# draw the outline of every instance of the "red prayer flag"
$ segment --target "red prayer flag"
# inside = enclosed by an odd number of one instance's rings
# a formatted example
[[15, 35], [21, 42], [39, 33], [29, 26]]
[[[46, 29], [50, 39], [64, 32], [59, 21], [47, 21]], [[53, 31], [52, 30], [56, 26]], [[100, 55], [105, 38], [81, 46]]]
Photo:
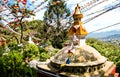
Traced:
[[27, 0], [18, 0], [21, 2], [25, 5], [26, 5]]
[[5, 3], [9, 1], [7, 0], [3, 0]]

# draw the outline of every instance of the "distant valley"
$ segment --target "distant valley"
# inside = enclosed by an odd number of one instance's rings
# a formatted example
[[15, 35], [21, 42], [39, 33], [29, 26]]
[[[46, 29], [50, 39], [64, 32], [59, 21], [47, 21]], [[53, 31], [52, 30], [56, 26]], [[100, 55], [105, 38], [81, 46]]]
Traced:
[[100, 40], [103, 41], [111, 43], [117, 46], [120, 46], [120, 30], [111, 30], [113, 31], [108, 31], [104, 32], [94, 33], [88, 34], [86, 38], [95, 38]]
[[86, 38], [91, 38], [104, 39], [120, 39], [120, 30], [111, 30], [113, 31], [100, 32], [99, 32], [88, 34]]

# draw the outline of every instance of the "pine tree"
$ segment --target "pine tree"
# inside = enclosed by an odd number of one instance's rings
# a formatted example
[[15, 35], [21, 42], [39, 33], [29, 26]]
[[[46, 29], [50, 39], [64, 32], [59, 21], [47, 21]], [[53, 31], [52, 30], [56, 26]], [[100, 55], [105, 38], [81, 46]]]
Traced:
[[49, 7], [44, 14], [44, 21], [45, 21], [47, 26], [50, 26], [47, 28], [50, 28], [48, 33], [52, 34], [48, 37], [51, 37], [49, 38], [51, 41], [53, 46], [58, 48], [62, 48], [62, 43], [65, 41], [67, 30], [70, 24], [71, 24], [70, 19], [71, 18], [70, 15], [70, 10], [68, 9], [64, 0], [59, 0], [61, 1], [56, 0], [53, 0], [49, 1]]

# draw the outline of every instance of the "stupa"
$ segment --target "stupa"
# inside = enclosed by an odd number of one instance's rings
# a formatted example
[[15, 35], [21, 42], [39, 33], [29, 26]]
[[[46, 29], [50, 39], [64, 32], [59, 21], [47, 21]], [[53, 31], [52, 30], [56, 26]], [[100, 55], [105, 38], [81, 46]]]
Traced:
[[104, 77], [108, 72], [108, 70], [112, 69], [113, 65], [114, 65], [113, 62], [108, 62], [106, 58], [100, 54], [97, 50], [92, 47], [88, 45], [86, 45], [85, 41], [85, 37], [88, 33], [84, 27], [82, 25], [81, 18], [83, 18], [83, 14], [81, 13], [79, 5], [78, 4], [75, 8], [75, 11], [73, 15], [74, 21], [73, 25], [72, 26], [68, 32], [68, 36], [69, 36], [71, 41], [69, 45], [63, 48], [54, 56], [49, 59], [46, 63], [42, 64], [38, 64], [37, 67], [38, 67], [40, 72], [41, 72], [41, 75], [45, 75], [49, 77], [51, 76], [56, 77], [56, 76], [61, 77]]

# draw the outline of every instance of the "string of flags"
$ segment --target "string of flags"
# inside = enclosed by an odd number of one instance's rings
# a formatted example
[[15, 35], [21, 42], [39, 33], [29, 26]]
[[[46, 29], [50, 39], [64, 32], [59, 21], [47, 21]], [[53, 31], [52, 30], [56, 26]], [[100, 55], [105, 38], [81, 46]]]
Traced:
[[24, 3], [22, 4], [26, 5], [27, 1], [28, 0], [19, 0], [19, 2]]
[[[50, 8], [48, 7], [51, 6], [56, 5], [60, 3], [60, 1], [56, 1], [50, 4], [51, 5], [48, 4], [44, 7], [37, 10], [34, 10], [34, 13], [38, 12], [46, 8]], [[40, 2], [42, 3], [38, 5], [35, 9], [36, 9], [45, 3], [46, 2]]]
[[[10, 12], [12, 12], [8, 14], [4, 13], [1, 15], [6, 16], [8, 17], [8, 19], [0, 18], [3, 20], [7, 23], [9, 23], [7, 24], [14, 27], [14, 29], [18, 26], [20, 25], [19, 22], [20, 21], [15, 19], [17, 18], [12, 18], [7, 16], [13, 15], [12, 14], [12, 13], [21, 12], [26, 12], [25, 9], [26, 3], [27, 5], [27, 0], [14, 0], [14, 4], [15, 4], [13, 8], [14, 10], [13, 12], [8, 6], [8, 4], [10, 0], [2, 0], [0, 3], [1, 3], [0, 6], [0, 12], [3, 12], [9, 10]], [[48, 1], [48, 0], [44, 0], [44, 1], [37, 5], [37, 7], [35, 7], [35, 9], [31, 11], [28, 12], [33, 13], [35, 12], [33, 11], [40, 7], [44, 4], [45, 4], [46, 1]], [[29, 3], [27, 8], [30, 8], [31, 4], [32, 5], [37, 1], [39, 0], [31, 0], [32, 3]], [[39, 11], [49, 7], [49, 5], [46, 6], [45, 6], [42, 8], [38, 9], [35, 13]], [[20, 9], [20, 5], [18, 5], [19, 2], [23, 4], [23, 9]], [[54, 5], [59, 3], [59, 1], [55, 1], [57, 2], [54, 2], [50, 5]], [[13, 20], [11, 21], [6, 21], [8, 20]], [[26, 14], [23, 15], [26, 16]], [[4, 10], [3, 8], [4, 6]]]
[[[27, 7], [28, 9], [33, 5], [35, 8], [31, 11], [34, 13], [38, 12], [49, 7], [48, 3], [46, 6], [45, 6], [39, 9], [38, 8], [42, 6], [44, 4], [45, 4], [46, 1], [47, 1], [49, 0], [44, 0], [44, 1], [37, 5], [36, 8], [33, 4], [37, 1], [39, 0], [32, 0], [32, 2], [30, 4], [29, 2], [27, 6], [26, 4], [27, 2], [27, 0], [14, 0], [14, 3], [18, 3], [19, 2], [23, 4], [24, 5], [23, 9], [26, 5]], [[6, 1], [7, 3], [11, 0], [3, 0], [2, 2], [2, 6], [0, 6], [0, 7], [4, 7], [8, 9], [4, 10], [1, 8], [0, 9], [1, 9], [0, 12], [8, 10], [11, 10], [7, 8], [7, 6]], [[20, 7], [20, 5], [15, 5], [14, 8], [15, 10], [16, 8], [16, 12], [18, 12], [17, 9], [21, 8]], [[60, 3], [60, 1], [56, 1], [52, 3], [51, 4], [51, 5], [55, 5], [59, 3]]]
[[5, 3], [6, 3], [10, 0], [1, 0]]
[[85, 12], [96, 6], [101, 4], [107, 1], [107, 0], [100, 1], [100, 2], [96, 0], [97, 1], [94, 0], [89, 2], [85, 5], [83, 6], [81, 6], [82, 13], [83, 12]]
[[[44, 9], [49, 7], [48, 3], [46, 6], [39, 9], [36, 8], [38, 8], [46, 2], [44, 1], [45, 2], [41, 2], [37, 7], [36, 6], [34, 10], [31, 11], [34, 13], [35, 13], [40, 11]], [[55, 5], [61, 2], [59, 1], [55, 1], [57, 2], [54, 2], [50, 5]], [[27, 0], [16, 0], [21, 2], [23, 3], [26, 3]], [[30, 2], [28, 7], [32, 5], [34, 2], [35, 4], [35, 0], [32, 0], [32, 2], [31, 4]], [[5, 2], [3, 3], [8, 2], [11, 0], [3, 0]], [[88, 16], [96, 13], [94, 13], [94, 12], [92, 13], [85, 16]], [[7, 6], [4, 4], [2, 5], [6, 8]], [[19, 8], [19, 6], [15, 6], [14, 8]], [[99, 10], [101, 11], [105, 10], [103, 9], [104, 10]], [[1, 11], [3, 10], [0, 10], [0, 13]], [[99, 4], [102, 2], [99, 3], [97, 4]], [[45, 0], [47, 1], [49, 0]], [[103, 2], [105, 1], [101, 1]], [[38, 0], [36, 0], [36, 1], [37, 1]], [[0, 8], [1, 9], [3, 8]], [[8, 9], [6, 9], [6, 10], [7, 10]], [[99, 11], [98, 10], [98, 12], [99, 12]]]
[[85, 24], [90, 21], [103, 14], [110, 11], [119, 7], [120, 7], [120, 3], [117, 4], [113, 7], [108, 7], [108, 9], [104, 9], [100, 11], [104, 11], [102, 12], [101, 13], [94, 16], [82, 22], [85, 22], [82, 24]]
[[[44, 9], [49, 8], [50, 5], [53, 6], [51, 5], [56, 5], [60, 3], [60, 0], [58, 0], [52, 3], [49, 5], [48, 4], [45, 6], [39, 9], [38, 8], [45, 4], [46, 1], [49, 1], [47, 0], [45, 0], [43, 1], [34, 8], [34, 9], [28, 12], [32, 13], [36, 13]], [[9, 9], [7, 5], [10, 1], [11, 0], [1, 0], [0, 3], [1, 1], [0, 8], [0, 12], [8, 10], [11, 11], [11, 9]], [[27, 6], [27, 5], [26, 5], [28, 0], [18, 0], [14, 0], [15, 2], [19, 2], [26, 6]], [[35, 2], [39, 0], [29, 0], [30, 1], [32, 2], [28, 4], [28, 6], [29, 9], [32, 4], [33, 6]], [[98, 12], [104, 11], [106, 9], [101, 9], [103, 10], [99, 10], [95, 12], [92, 12], [91, 14], [85, 15], [87, 16], [92, 15]], [[15, 5], [14, 8], [15, 9], [17, 9], [13, 12], [18, 12], [17, 8], [18, 9], [21, 7], [19, 5]], [[21, 9], [22, 12], [26, 12], [25, 9]], [[2, 14], [8, 17], [10, 14]], [[15, 18], [8, 18], [12, 20]], [[92, 19], [95, 18], [94, 16]], [[23, 15], [26, 16], [26, 14]], [[88, 20], [85, 21], [88, 22]], [[99, 4], [102, 2], [98, 3]], [[3, 8], [4, 6], [4, 10]], [[89, 20], [91, 20], [90, 18]], [[108, 8], [109, 8], [109, 7], [108, 6]]]
[[[4, 24], [2, 23], [2, 26], [4, 27], [10, 31], [12, 32], [19, 35], [21, 34], [12, 29], [8, 24]], [[3, 20], [7, 22], [6, 20]], [[3, 21], [2, 21], [3, 22]]]

